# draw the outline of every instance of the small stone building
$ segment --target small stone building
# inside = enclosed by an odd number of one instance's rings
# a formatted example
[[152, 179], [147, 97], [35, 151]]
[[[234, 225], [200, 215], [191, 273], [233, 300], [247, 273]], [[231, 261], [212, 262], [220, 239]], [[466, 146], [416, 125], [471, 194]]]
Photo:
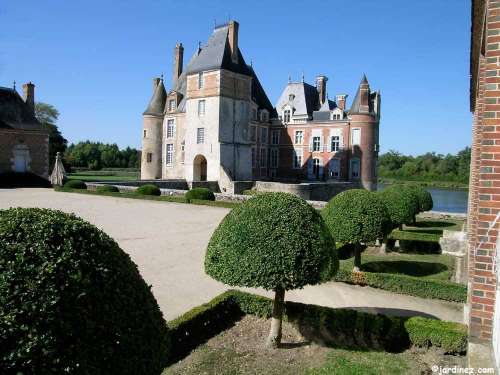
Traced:
[[34, 104], [35, 85], [30, 82], [23, 85], [23, 97], [21, 97], [15, 88], [0, 87], [0, 173], [11, 172], [30, 172], [44, 178], [48, 178], [49, 172], [49, 136], [48, 132], [38, 121], [35, 117]]

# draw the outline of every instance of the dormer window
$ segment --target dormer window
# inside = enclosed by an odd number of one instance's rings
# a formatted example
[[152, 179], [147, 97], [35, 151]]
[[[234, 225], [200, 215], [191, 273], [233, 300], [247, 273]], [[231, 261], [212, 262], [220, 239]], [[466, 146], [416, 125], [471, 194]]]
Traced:
[[261, 110], [261, 122], [266, 122], [268, 120], [267, 111], [263, 110], [262, 112]]
[[289, 111], [288, 109], [284, 111], [283, 116], [283, 122], [285, 123], [289, 123], [290, 121], [290, 109]]
[[204, 76], [203, 72], [199, 72], [198, 75], [198, 89], [200, 89], [204, 88]]
[[290, 94], [289, 97], [289, 101], [293, 101], [295, 97], [295, 95], [294, 94]]
[[168, 111], [174, 111], [176, 106], [176, 100], [174, 99], [170, 99], [168, 103]]

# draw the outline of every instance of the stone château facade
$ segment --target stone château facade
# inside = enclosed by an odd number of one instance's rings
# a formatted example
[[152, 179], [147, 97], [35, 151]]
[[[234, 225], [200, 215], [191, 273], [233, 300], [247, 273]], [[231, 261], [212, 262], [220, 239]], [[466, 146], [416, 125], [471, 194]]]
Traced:
[[335, 102], [327, 97], [327, 76], [318, 76], [314, 86], [302, 81], [288, 83], [274, 108], [270, 102], [251, 65], [247, 65], [238, 46], [239, 23], [233, 21], [216, 27], [204, 48], [200, 46], [184, 69], [182, 44], [175, 45], [174, 54], [172, 88], [167, 91], [161, 78], [153, 79], [153, 95], [143, 117], [141, 179], [183, 179], [189, 183], [203, 181], [216, 183], [221, 191], [231, 191], [234, 181], [270, 180], [288, 182], [311, 181], [351, 181], [373, 190], [376, 185], [376, 163], [378, 155], [378, 134], [380, 115], [380, 93], [371, 91], [366, 76], [362, 79], [350, 109], [345, 108], [347, 95], [337, 95]]

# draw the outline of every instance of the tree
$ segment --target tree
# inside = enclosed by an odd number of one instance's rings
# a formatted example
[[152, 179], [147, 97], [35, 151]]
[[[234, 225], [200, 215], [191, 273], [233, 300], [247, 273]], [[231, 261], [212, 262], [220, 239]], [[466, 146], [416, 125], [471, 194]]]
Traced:
[[232, 286], [253, 287], [261, 287], [275, 292], [270, 333], [266, 343], [268, 347], [278, 347], [281, 341], [281, 328], [285, 295], [285, 291], [304, 287], [305, 285], [316, 284], [330, 280], [335, 274], [338, 268], [338, 261], [335, 249], [335, 243], [323, 220], [317, 211], [302, 199], [288, 193], [266, 193], [254, 197], [235, 208], [224, 218], [210, 239], [205, 258], [205, 272], [213, 278]]
[[38, 120], [49, 132], [49, 164], [51, 169], [53, 166], [57, 152], [61, 152], [62, 155], [66, 151], [67, 145], [67, 140], [63, 137], [56, 124], [57, 121], [60, 114], [58, 110], [53, 106], [47, 103], [37, 102], [35, 105], [35, 115]]
[[92, 169], [109, 168], [138, 168], [138, 150], [128, 147], [126, 149], [120, 150], [116, 144], [106, 144], [99, 142], [92, 142], [88, 140], [87, 141], [71, 144], [68, 148], [65, 154], [65, 158], [72, 166]]
[[346, 244], [349, 243], [355, 246], [354, 272], [359, 272], [361, 264], [361, 244], [374, 241], [384, 237], [391, 229], [391, 222], [385, 206], [376, 194], [363, 189], [353, 189], [342, 192], [331, 199], [322, 211], [322, 215], [329, 229], [336, 241]]
[[394, 185], [376, 193], [380, 198], [386, 208], [388, 214], [391, 221], [391, 225], [393, 229], [412, 222], [415, 208], [414, 205], [409, 196], [402, 191], [399, 186], [394, 186]]

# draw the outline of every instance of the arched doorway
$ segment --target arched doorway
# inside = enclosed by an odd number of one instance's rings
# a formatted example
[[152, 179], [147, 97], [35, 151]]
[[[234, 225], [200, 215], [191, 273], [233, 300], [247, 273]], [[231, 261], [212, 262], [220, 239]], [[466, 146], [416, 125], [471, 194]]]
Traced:
[[193, 165], [193, 181], [207, 181], [207, 162], [206, 158], [202, 155], [198, 155], [194, 158]]

